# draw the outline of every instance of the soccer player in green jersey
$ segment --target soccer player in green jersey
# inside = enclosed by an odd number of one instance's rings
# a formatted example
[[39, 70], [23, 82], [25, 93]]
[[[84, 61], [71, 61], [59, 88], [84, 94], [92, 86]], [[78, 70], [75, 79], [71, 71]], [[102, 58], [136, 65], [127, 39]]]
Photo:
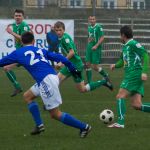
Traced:
[[[16, 49], [22, 47], [21, 36], [25, 31], [29, 31], [30, 29], [27, 23], [23, 21], [24, 17], [24, 11], [19, 9], [16, 9], [14, 13], [14, 17], [15, 21], [13, 24], [9, 25], [8, 26], [6, 29], [7, 32], [12, 35], [15, 39], [15, 45]], [[18, 64], [10, 64], [12, 65], [8, 65], [4, 67], [4, 69], [8, 78], [12, 83], [15, 88], [14, 92], [11, 95], [11, 97], [15, 96], [19, 93], [23, 91], [22, 90], [20, 83], [17, 81], [15, 73], [11, 70], [13, 67], [17, 65]]]
[[111, 67], [112, 70], [116, 68], [124, 67], [125, 74], [118, 93], [116, 97], [117, 99], [117, 107], [118, 119], [117, 123], [113, 123], [107, 127], [118, 128], [124, 128], [124, 120], [126, 108], [125, 107], [125, 98], [130, 97], [132, 107], [138, 110], [145, 112], [150, 112], [150, 103], [142, 103], [141, 99], [144, 95], [144, 85], [143, 87], [144, 81], [148, 80], [147, 79], [147, 74], [149, 62], [149, 57], [147, 52], [144, 48], [140, 43], [133, 39], [133, 35], [132, 30], [129, 26], [124, 26], [120, 29], [121, 39], [122, 41], [124, 45], [123, 45], [121, 58], [117, 62], [116, 64], [112, 64]]
[[[54, 26], [56, 34], [58, 35], [60, 41], [60, 45], [62, 52], [66, 57], [68, 59], [73, 63], [78, 70], [79, 71], [81, 71], [82, 77], [80, 79], [76, 78], [74, 78], [74, 80], [76, 84], [77, 89], [81, 92], [85, 92], [93, 90], [97, 88], [98, 87], [102, 86], [102, 85], [107, 87], [111, 90], [112, 90], [112, 86], [110, 82], [105, 80], [100, 80], [96, 82], [91, 82], [85, 85], [82, 72], [83, 72], [83, 63], [80, 56], [79, 56], [75, 45], [71, 37], [66, 33], [65, 32], [65, 26], [63, 22], [57, 21]], [[67, 78], [71, 76], [71, 74], [67, 68], [62, 65], [62, 63], [58, 63], [57, 66], [59, 68], [61, 68], [60, 73], [59, 71], [58, 75], [60, 82], [64, 81]]]
[[102, 51], [102, 44], [104, 40], [104, 34], [102, 26], [98, 23], [96, 23], [96, 17], [94, 16], [89, 16], [88, 21], [89, 21], [88, 30], [88, 42], [86, 52], [86, 59], [85, 57], [86, 65], [86, 70], [87, 80], [89, 84], [92, 80], [92, 68], [101, 75], [107, 80], [109, 80], [108, 75], [100, 66]]

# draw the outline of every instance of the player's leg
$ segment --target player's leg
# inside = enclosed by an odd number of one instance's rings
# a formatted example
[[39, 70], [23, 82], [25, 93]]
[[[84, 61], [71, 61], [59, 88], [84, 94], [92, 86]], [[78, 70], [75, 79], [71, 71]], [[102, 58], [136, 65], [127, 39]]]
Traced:
[[11, 94], [11, 97], [15, 96], [19, 93], [23, 91], [22, 90], [20, 83], [17, 81], [15, 73], [10, 69], [14, 68], [17, 64], [10, 64], [12, 65], [8, 65], [3, 67], [6, 74], [8, 78], [13, 84], [13, 85], [15, 88], [14, 92]]
[[141, 98], [142, 100], [142, 96], [141, 95], [137, 93], [138, 94], [134, 94], [131, 98], [131, 103], [132, 107], [136, 109], [137, 110], [139, 110], [145, 112], [150, 112], [150, 103], [142, 103]]
[[39, 134], [45, 130], [44, 127], [43, 122], [41, 118], [39, 109], [38, 105], [35, 101], [36, 97], [40, 95], [39, 89], [37, 84], [34, 84], [30, 89], [25, 92], [23, 96], [25, 101], [27, 104], [29, 112], [32, 114], [33, 119], [35, 123], [35, 128], [32, 130], [31, 135], [34, 135]]
[[115, 128], [124, 128], [125, 116], [126, 109], [125, 102], [125, 98], [129, 96], [130, 93], [125, 89], [121, 88], [120, 88], [118, 93], [116, 97], [117, 101], [117, 112], [118, 118], [117, 123], [114, 123], [108, 126], [108, 127]]
[[86, 62], [86, 73], [87, 81], [89, 84], [92, 80], [92, 72], [91, 63], [90, 62]]
[[85, 85], [83, 74], [83, 71], [81, 71], [81, 78], [77, 78], [73, 77], [74, 81], [76, 84], [77, 89], [81, 92], [83, 93], [86, 92], [94, 90], [97, 88], [102, 87], [100, 86], [104, 86], [110, 89], [111, 90], [113, 90], [113, 87], [111, 83], [105, 80], [100, 80], [93, 82], [92, 81], [89, 83]]
[[105, 72], [102, 67], [98, 64], [92, 64], [93, 69], [101, 75], [106, 79], [108, 79], [108, 73]]
[[66, 79], [68, 78], [63, 74], [60, 72], [58, 74], [59, 82], [60, 84]]
[[71, 115], [69, 113], [61, 112], [58, 107], [50, 110], [49, 110], [51, 117], [52, 118], [57, 120], [61, 122], [66, 125], [76, 128], [80, 130], [80, 134], [81, 138], [83, 138], [88, 134], [91, 129], [91, 126], [86, 123], [82, 122]]
[[63, 67], [59, 72], [58, 75], [59, 81], [59, 85], [61, 83], [69, 77], [71, 76], [71, 74], [68, 69], [67, 67]]
[[95, 82], [91, 82], [85, 85], [85, 82], [84, 81], [78, 82], [76, 82], [76, 86], [78, 90], [82, 93], [92, 91], [96, 89], [97, 88], [102, 87], [100, 86], [105, 86], [111, 90], [113, 89], [111, 85], [109, 84], [108, 83], [106, 80], [99, 80]]
[[85, 62], [86, 60], [86, 75], [88, 83], [90, 83], [92, 80], [92, 74], [91, 61], [91, 55], [92, 55], [91, 51], [92, 45], [90, 44], [88, 44], [86, 51]]
[[[58, 107], [62, 104], [62, 101], [59, 89], [59, 80], [58, 76], [54, 75], [50, 75], [46, 77], [42, 83], [41, 81], [40, 88], [40, 94], [44, 104], [45, 104], [46, 109], [49, 111], [52, 118], [57, 120], [69, 126], [71, 126], [80, 129], [81, 131], [85, 130], [89, 131], [91, 127], [84, 123], [78, 120], [69, 114], [67, 113], [61, 112]], [[87, 128], [88, 126], [88, 130]]]
[[91, 61], [93, 69], [101, 75], [106, 79], [108, 79], [108, 73], [104, 71], [102, 67], [101, 68], [99, 64], [101, 63], [101, 55], [102, 51], [101, 53], [101, 48], [96, 49], [98, 50], [92, 51], [92, 61]]

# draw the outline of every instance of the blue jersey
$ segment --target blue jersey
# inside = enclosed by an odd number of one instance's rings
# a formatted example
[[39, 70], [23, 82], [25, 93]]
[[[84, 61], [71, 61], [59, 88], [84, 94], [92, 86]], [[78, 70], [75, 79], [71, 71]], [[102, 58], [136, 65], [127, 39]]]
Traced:
[[20, 50], [15, 50], [7, 56], [6, 56], [0, 60], [0, 67], [4, 67], [3, 66], [15, 63], [18, 63], [22, 65], [32, 76], [36, 81], [39, 84], [48, 74], [52, 74], [56, 75], [56, 73], [52, 66], [50, 64], [48, 60], [56, 61], [57, 62], [61, 62], [64, 64], [71, 70], [75, 69], [71, 62], [63, 56], [59, 54], [53, 53], [44, 49], [40, 49], [36, 47], [32, 46], [26, 46], [19, 49]]

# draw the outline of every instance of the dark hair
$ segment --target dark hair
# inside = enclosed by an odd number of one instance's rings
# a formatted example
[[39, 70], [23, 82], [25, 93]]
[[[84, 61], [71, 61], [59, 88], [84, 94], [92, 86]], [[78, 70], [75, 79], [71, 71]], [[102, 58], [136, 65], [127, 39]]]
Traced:
[[65, 26], [63, 22], [59, 21], [58, 21], [54, 24], [54, 28], [63, 28], [65, 31]]
[[123, 34], [127, 37], [125, 38], [131, 39], [129, 38], [133, 38], [133, 33], [131, 28], [130, 27], [125, 25], [126, 26], [121, 27], [120, 32], [121, 36]]
[[95, 17], [96, 19], [96, 16], [95, 15], [91, 15], [88, 17]]
[[34, 39], [34, 35], [30, 32], [26, 32], [21, 35], [21, 40], [24, 45], [32, 43]]
[[14, 12], [14, 14], [17, 13], [22, 13], [23, 17], [24, 15], [24, 11], [20, 9], [16, 9]]

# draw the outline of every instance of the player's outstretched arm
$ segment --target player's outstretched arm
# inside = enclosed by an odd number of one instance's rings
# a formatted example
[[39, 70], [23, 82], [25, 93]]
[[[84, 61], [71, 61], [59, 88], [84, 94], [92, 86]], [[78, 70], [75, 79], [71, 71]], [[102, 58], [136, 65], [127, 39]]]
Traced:
[[47, 52], [48, 59], [59, 63], [60, 62], [61, 62], [66, 66], [67, 66], [69, 70], [72, 74], [73, 76], [77, 78], [81, 78], [81, 72], [77, 70], [73, 63], [72, 63], [65, 57], [57, 53], [53, 53], [48, 51]]
[[115, 64], [115, 68], [120, 68], [124, 66], [123, 56], [122, 52], [120, 58]]
[[141, 77], [143, 81], [146, 81], [148, 78], [147, 74], [148, 70], [149, 62], [149, 56], [147, 52], [146, 51], [143, 55], [143, 64], [142, 77]]
[[147, 52], [146, 51], [143, 55], [143, 68], [142, 72], [145, 73], [149, 72], [148, 71], [149, 61], [149, 56]]
[[4, 57], [1, 59], [0, 60], [0, 67], [2, 67], [10, 64], [17, 63], [19, 63], [17, 61], [16, 50], [14, 51], [8, 55]]
[[10, 28], [10, 24], [6, 29], [7, 32], [16, 38], [20, 40], [21, 40], [21, 36], [18, 34], [17, 34], [11, 30], [13, 29]]

